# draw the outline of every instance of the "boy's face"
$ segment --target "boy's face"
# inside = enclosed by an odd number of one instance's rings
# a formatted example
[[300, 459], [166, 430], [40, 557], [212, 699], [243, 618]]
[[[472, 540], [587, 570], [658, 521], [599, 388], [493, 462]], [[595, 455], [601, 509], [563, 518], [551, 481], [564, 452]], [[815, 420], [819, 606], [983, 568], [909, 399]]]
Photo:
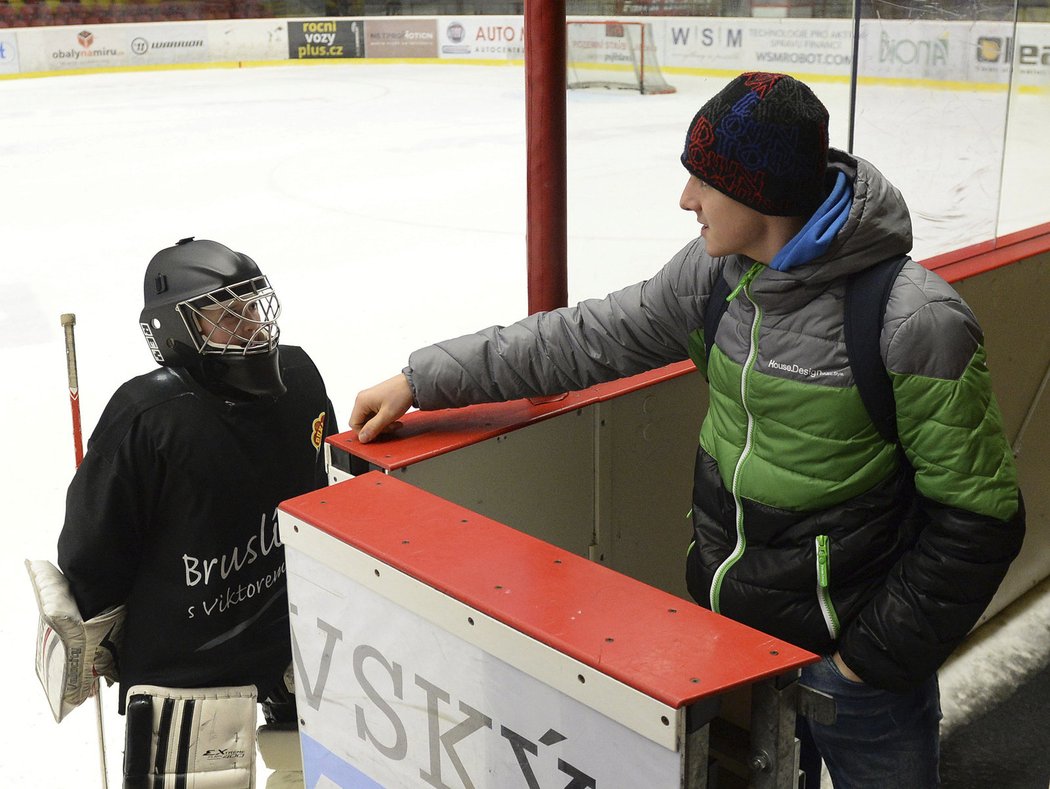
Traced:
[[267, 342], [269, 338], [265, 323], [261, 318], [258, 303], [253, 300], [231, 299], [221, 304], [200, 308], [198, 322], [205, 344], [215, 348], [236, 348], [240, 349]]
[[733, 254], [741, 254], [766, 263], [759, 243], [767, 239], [768, 227], [768, 218], [757, 211], [734, 200], [691, 174], [680, 198], [680, 207], [684, 210], [694, 212], [702, 226], [701, 235], [705, 240], [708, 254], [715, 257]]

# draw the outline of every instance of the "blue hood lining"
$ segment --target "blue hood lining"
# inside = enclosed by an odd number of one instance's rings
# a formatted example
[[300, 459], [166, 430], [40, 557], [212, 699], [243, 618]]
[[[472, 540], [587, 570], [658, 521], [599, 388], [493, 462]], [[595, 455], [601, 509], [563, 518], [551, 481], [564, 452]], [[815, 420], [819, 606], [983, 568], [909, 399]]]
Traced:
[[852, 186], [844, 172], [838, 170], [832, 191], [800, 231], [779, 251], [768, 266], [779, 271], [786, 271], [794, 267], [810, 262], [825, 252], [848, 218], [852, 203], [853, 193]]

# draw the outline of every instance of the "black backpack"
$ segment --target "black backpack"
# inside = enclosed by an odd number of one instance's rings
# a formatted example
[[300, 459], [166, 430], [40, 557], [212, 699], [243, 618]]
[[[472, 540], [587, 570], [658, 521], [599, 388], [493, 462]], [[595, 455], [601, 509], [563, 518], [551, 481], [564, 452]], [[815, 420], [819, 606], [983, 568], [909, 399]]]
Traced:
[[[891, 443], [897, 443], [896, 414], [891, 382], [880, 353], [879, 342], [887, 301], [895, 279], [909, 258], [903, 256], [888, 259], [850, 276], [847, 281], [844, 308], [844, 324], [845, 340], [850, 366], [862, 400], [875, 427], [883, 438]], [[707, 357], [709, 361], [717, 327], [728, 306], [729, 285], [723, 276], [719, 276], [709, 300], [704, 323], [704, 334]]]

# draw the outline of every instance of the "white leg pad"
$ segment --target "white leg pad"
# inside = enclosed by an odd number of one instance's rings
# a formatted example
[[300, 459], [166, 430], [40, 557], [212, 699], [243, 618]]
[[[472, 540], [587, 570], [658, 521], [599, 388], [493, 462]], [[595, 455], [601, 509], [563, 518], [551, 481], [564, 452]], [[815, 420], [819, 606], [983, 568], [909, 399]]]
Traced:
[[127, 725], [124, 771], [126, 789], [155, 786], [155, 776], [171, 776], [166, 785], [175, 785], [174, 777], [184, 777], [186, 789], [255, 789], [255, 743], [257, 692], [255, 686], [190, 689], [137, 685], [128, 690]]

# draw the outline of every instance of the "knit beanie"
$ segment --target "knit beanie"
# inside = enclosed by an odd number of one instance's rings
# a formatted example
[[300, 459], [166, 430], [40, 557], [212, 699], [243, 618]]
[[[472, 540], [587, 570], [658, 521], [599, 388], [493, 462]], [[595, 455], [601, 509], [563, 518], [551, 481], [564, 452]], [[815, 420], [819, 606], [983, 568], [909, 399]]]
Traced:
[[689, 128], [681, 161], [690, 173], [731, 198], [765, 215], [780, 216], [808, 216], [822, 203], [828, 144], [828, 111], [807, 85], [787, 75], [773, 73], [751, 72], [741, 74], [700, 108]]

